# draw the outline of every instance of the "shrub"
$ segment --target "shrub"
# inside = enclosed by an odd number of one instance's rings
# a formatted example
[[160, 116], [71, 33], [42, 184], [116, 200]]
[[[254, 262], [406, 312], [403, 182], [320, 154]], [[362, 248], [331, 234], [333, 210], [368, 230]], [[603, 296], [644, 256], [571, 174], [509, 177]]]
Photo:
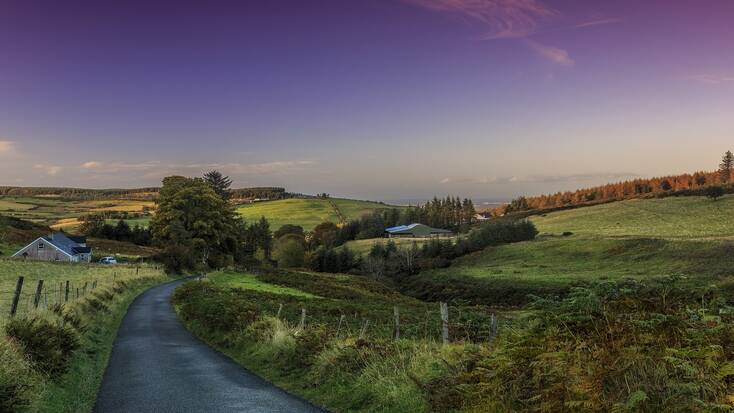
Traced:
[[0, 339], [0, 412], [15, 412], [24, 411], [29, 405], [37, 380], [35, 372], [32, 371], [30, 364], [26, 361], [21, 352], [13, 342]]
[[566, 231], [562, 233], [562, 236], [566, 237], [574, 235], [573, 234], [573, 232], [567, 231]]
[[191, 282], [177, 288], [172, 301], [179, 306], [180, 314], [184, 320], [196, 320], [212, 331], [230, 332], [248, 325], [258, 319], [258, 309], [257, 304], [240, 299], [236, 292], [232, 292], [200, 282]]
[[303, 243], [292, 239], [280, 239], [276, 248], [276, 257], [279, 267], [285, 268], [302, 267], [304, 263], [304, 257], [305, 251]]
[[5, 328], [7, 336], [17, 341], [24, 353], [32, 363], [35, 370], [55, 378], [65, 372], [71, 354], [79, 347], [79, 337], [76, 331], [63, 323], [55, 322], [45, 318], [34, 317], [32, 318], [17, 318], [10, 321]]

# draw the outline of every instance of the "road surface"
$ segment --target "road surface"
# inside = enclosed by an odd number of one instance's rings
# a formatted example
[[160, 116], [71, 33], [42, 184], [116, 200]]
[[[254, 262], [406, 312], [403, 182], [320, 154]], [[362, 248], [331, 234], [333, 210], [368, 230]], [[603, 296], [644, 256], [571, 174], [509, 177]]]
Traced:
[[94, 411], [101, 413], [188, 412], [324, 412], [300, 399], [285, 392], [246, 370], [222, 354], [212, 349], [189, 333], [178, 320], [170, 301], [173, 291], [183, 281], [175, 281], [150, 289], [139, 296], [131, 305], [121, 324], [102, 383]]

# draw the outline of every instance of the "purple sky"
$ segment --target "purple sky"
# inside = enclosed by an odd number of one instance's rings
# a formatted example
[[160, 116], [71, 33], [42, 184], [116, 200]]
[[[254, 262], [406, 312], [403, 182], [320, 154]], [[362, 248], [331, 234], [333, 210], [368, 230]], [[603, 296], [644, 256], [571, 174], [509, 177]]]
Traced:
[[157, 185], [168, 174], [196, 175], [215, 167], [233, 177], [236, 186], [279, 185], [294, 191], [379, 199], [414, 198], [448, 194], [492, 198], [568, 189], [630, 177], [715, 169], [719, 155], [734, 144], [734, 1], [709, 1], [371, 0], [295, 1], [268, 0], [228, 2], [113, 2], [3, 1], [0, 13], [0, 185], [114, 187]]

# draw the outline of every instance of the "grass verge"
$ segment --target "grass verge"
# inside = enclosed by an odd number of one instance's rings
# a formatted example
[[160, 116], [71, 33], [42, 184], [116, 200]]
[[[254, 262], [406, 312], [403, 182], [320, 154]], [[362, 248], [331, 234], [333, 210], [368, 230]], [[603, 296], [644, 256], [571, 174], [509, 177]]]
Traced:
[[[66, 360], [63, 375], [52, 376], [38, 370], [35, 363], [31, 361], [29, 365], [16, 365], [16, 370], [22, 367], [27, 371], [17, 371], [18, 374], [27, 374], [30, 369], [35, 380], [30, 384], [19, 387], [21, 396], [18, 405], [11, 407], [9, 411], [52, 412], [90, 412], [93, 408], [96, 398], [118, 328], [131, 302], [143, 291], [166, 280], [165, 276], [159, 275], [118, 282], [109, 287], [97, 289], [86, 297], [71, 304], [66, 308], [59, 308], [56, 314], [51, 311], [34, 315], [57, 325], [73, 325], [78, 334], [78, 347], [70, 356], [65, 355]], [[22, 355], [24, 350], [31, 351], [28, 344], [19, 343], [5, 336], [5, 346], [9, 343]], [[0, 366], [0, 369], [6, 369], [2, 375], [7, 377], [15, 373], [12, 366]]]

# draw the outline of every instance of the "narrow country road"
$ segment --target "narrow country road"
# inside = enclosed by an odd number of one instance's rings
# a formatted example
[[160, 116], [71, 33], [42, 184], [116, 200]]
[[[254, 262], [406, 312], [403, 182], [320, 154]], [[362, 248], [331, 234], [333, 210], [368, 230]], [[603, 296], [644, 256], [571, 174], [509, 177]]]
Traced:
[[139, 296], [131, 305], [120, 327], [104, 377], [95, 407], [95, 412], [104, 413], [124, 412], [128, 413], [161, 412], [323, 412], [302, 400], [283, 391], [243, 368], [224, 355], [212, 349], [189, 333], [179, 321], [169, 301], [174, 290], [182, 281], [175, 281], [150, 289]]

